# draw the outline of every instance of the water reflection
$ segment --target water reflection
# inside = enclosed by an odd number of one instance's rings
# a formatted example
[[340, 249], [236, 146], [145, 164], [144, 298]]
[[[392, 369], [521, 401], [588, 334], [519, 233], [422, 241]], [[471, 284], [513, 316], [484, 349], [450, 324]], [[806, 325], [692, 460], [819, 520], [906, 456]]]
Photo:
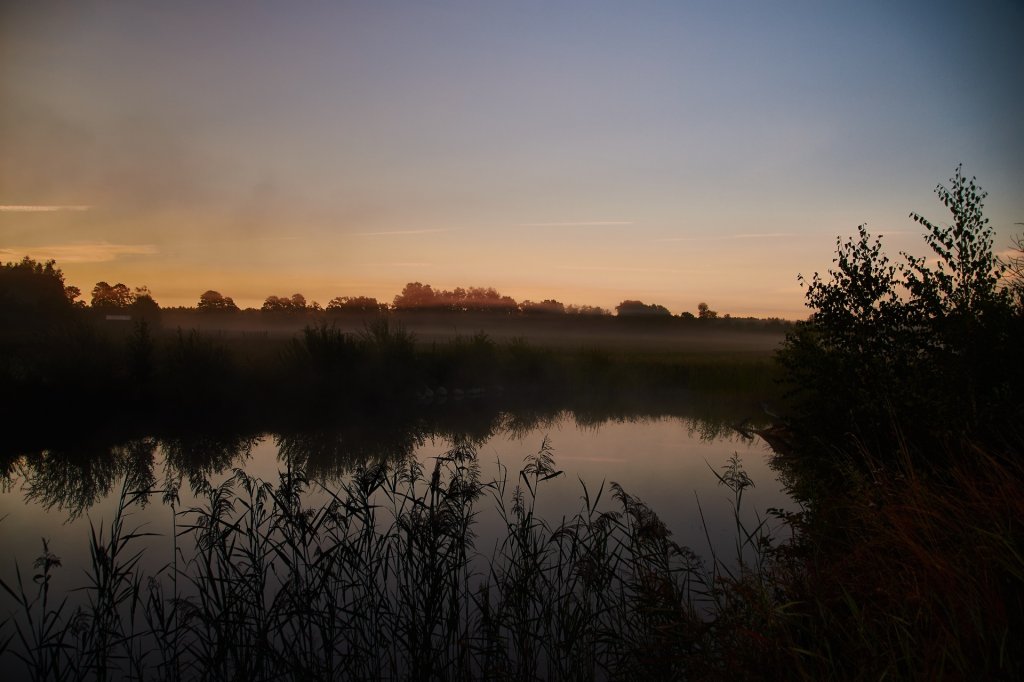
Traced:
[[67, 512], [71, 518], [76, 518], [84, 511], [110, 494], [116, 482], [122, 479], [130, 480], [137, 490], [152, 490], [155, 486], [154, 465], [157, 443], [156, 439], [146, 438], [119, 444], [83, 443], [79, 446], [45, 450], [26, 455], [16, 461], [6, 477], [9, 485], [14, 474], [22, 479], [26, 501], [35, 503], [47, 509], [58, 508]]
[[[467, 403], [458, 409], [438, 407], [415, 412], [382, 414], [370, 419], [364, 414], [352, 419], [335, 418], [330, 424], [279, 430], [273, 436], [280, 463], [304, 471], [310, 479], [339, 480], [358, 468], [377, 463], [397, 463], [410, 457], [427, 443], [437, 441], [477, 448], [500, 434], [514, 440], [569, 420], [579, 429], [596, 429], [608, 422], [632, 422], [669, 417], [683, 421], [691, 438], [710, 440], [726, 437], [746, 438], [733, 412], [707, 402], [670, 409], [636, 406], [578, 405], [571, 408], [547, 407], [496, 409], [481, 403]], [[120, 440], [107, 439], [86, 433], [62, 433], [59, 443], [41, 443], [0, 454], [5, 464], [3, 476], [4, 487], [23, 490], [26, 502], [61, 511], [74, 519], [109, 495], [119, 480], [128, 480], [135, 491], [161, 491], [166, 500], [175, 499], [183, 483], [195, 494], [214, 476], [246, 466], [256, 446], [265, 436], [264, 432], [205, 430], [198, 426], [190, 431]]]
[[164, 455], [164, 498], [169, 499], [176, 496], [182, 482], [187, 481], [194, 494], [206, 484], [210, 476], [222, 473], [233, 467], [239, 467], [248, 460], [254, 447], [260, 440], [260, 434], [242, 433], [199, 433], [185, 434], [158, 439]]
[[[643, 679], [623, 642], [635, 642], [646, 661], [671, 631], [707, 632], [710, 596], [723, 572], [758, 559], [765, 527], [758, 513], [784, 500], [765, 467], [763, 451], [742, 434], [743, 413], [706, 402], [681, 409], [586, 405], [495, 409], [480, 401], [408, 412], [356, 417], [265, 432], [231, 429], [162, 433], [119, 440], [80, 437], [77, 447], [54, 441], [8, 450], [7, 494], [0, 496], [0, 541], [17, 550], [0, 574], [4, 583], [68, 596], [67, 610], [52, 617], [58, 640], [30, 647], [76, 665], [100, 653], [141, 680], [161, 669], [171, 679], [287, 679], [379, 679], [520, 678], [537, 669], [554, 670], [552, 678]], [[740, 450], [759, 489], [748, 491], [743, 508], [713, 474], [732, 462]], [[31, 607], [0, 621], [0, 634], [34, 619]], [[43, 538], [42, 572], [34, 583], [23, 570], [37, 551]], [[738, 523], [757, 532], [741, 542]], [[162, 496], [167, 504], [135, 505]], [[690, 640], [671, 635], [668, 645]]]

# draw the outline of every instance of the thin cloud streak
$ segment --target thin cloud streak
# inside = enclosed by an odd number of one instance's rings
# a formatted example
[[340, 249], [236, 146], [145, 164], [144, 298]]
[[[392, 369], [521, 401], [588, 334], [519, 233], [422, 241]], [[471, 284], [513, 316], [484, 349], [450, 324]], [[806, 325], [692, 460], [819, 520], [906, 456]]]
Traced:
[[406, 235], [412, 235], [429, 234], [451, 232], [455, 230], [448, 228], [441, 228], [439, 229], [398, 230], [394, 231], [364, 232], [350, 233], [350, 236], [383, 236]]
[[13, 246], [0, 249], [0, 253], [8, 257], [15, 257], [28, 256], [38, 260], [56, 260], [58, 264], [73, 263], [89, 263], [110, 262], [123, 256], [148, 255], [155, 255], [160, 253], [154, 244], [133, 244], [84, 243], [82, 244], [70, 244], [48, 245], [32, 247], [20, 246]]
[[712, 237], [678, 237], [657, 239], [652, 241], [659, 243], [674, 242], [709, 241], [723, 241], [738, 240], [761, 239], [773, 239], [790, 238], [800, 236], [796, 233], [741, 233], [741, 234]]
[[369, 268], [392, 268], [427, 267], [433, 267], [434, 264], [430, 262], [419, 262], [399, 261], [397, 262], [369, 263], [361, 263], [356, 267]]
[[579, 271], [623, 272], [650, 272], [673, 273], [680, 273], [707, 272], [707, 270], [697, 269], [682, 269], [660, 268], [636, 267], [608, 266], [562, 266], [558, 269], [564, 270]]
[[76, 211], [87, 211], [93, 208], [91, 205], [0, 205], [0, 212], [20, 212], [24, 213], [41, 212]]
[[577, 222], [547, 222], [525, 223], [519, 223], [517, 227], [593, 227], [616, 226], [630, 226], [636, 223], [633, 221], [581, 221]]

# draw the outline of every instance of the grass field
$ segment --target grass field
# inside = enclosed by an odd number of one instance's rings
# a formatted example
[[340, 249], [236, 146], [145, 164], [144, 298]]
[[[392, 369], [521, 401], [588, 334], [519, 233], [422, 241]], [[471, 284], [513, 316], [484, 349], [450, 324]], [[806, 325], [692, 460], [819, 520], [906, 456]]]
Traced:
[[[388, 316], [394, 324], [402, 326], [422, 344], [444, 342], [459, 336], [471, 336], [481, 331], [496, 342], [506, 342], [521, 339], [532, 345], [550, 348], [591, 348], [648, 352], [723, 353], [746, 353], [771, 355], [783, 340], [788, 324], [778, 321], [731, 319], [708, 321], [668, 319], [638, 320], [604, 316], [504, 316], [480, 314], [393, 313]], [[230, 336], [291, 337], [308, 325], [327, 324], [345, 332], [358, 334], [377, 317], [356, 315], [282, 316], [242, 313], [235, 315], [204, 315], [193, 311], [165, 310], [160, 318], [165, 329], [193, 329]]]

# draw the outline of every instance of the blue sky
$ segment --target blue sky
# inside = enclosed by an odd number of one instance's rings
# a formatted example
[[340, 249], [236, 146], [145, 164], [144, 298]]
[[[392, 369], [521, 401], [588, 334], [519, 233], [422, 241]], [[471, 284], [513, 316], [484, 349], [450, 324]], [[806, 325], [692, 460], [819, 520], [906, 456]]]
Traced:
[[99, 279], [149, 286], [164, 305], [191, 304], [209, 287], [255, 306], [266, 296], [300, 292], [323, 303], [336, 295], [372, 295], [387, 301], [409, 280], [444, 286], [494, 286], [509, 296], [612, 307], [627, 297], [692, 311], [704, 299], [723, 313], [804, 316], [796, 274], [828, 269], [837, 235], [852, 234], [860, 222], [885, 235], [889, 251], [922, 251], [910, 210], [945, 219], [931, 189], [951, 176], [958, 162], [989, 191], [988, 212], [1003, 248], [1024, 217], [1024, 77], [1024, 5], [1007, 0], [974, 3], [702, 2], [198, 2], [6, 3], [0, 13], [0, 258], [56, 257], [70, 280], [86, 291]]

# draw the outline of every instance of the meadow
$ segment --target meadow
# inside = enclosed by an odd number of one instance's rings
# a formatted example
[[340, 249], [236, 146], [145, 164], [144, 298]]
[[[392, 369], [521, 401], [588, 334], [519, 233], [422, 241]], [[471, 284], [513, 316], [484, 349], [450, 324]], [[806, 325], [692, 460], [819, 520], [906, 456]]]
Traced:
[[472, 332], [444, 337], [418, 334], [414, 329], [439, 330], [437, 319], [413, 319], [419, 326], [406, 326], [407, 317], [386, 315], [338, 323], [328, 320], [296, 329], [237, 327], [233, 319], [209, 321], [197, 330], [142, 321], [114, 322], [83, 314], [47, 333], [5, 334], [0, 396], [13, 424], [8, 443], [27, 445], [39, 436], [56, 437], [54, 430], [36, 428], [50, 419], [59, 420], [67, 432], [126, 428], [141, 432], [160, 432], [178, 425], [283, 430], [356, 413], [374, 421], [377, 415], [413, 411], [419, 407], [474, 400], [494, 407], [616, 405], [687, 401], [696, 392], [739, 399], [757, 405], [778, 395], [771, 350], [783, 340], [782, 332], [721, 326], [719, 331], [673, 325], [599, 324], [606, 335], [591, 334], [587, 324], [552, 345], [549, 337], [561, 329], [559, 320], [520, 321], [495, 328], [469, 314], [459, 318]]

